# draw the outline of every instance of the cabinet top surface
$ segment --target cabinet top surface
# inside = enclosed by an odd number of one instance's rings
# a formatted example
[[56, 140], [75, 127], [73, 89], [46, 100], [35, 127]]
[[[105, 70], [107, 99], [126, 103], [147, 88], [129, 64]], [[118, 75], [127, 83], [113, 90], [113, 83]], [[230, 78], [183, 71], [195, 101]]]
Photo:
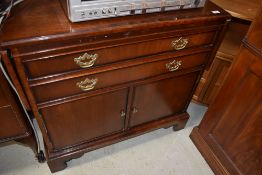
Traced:
[[254, 0], [212, 0], [212, 1], [227, 11], [233, 16], [244, 20], [253, 21], [259, 9], [260, 5], [262, 5], [262, 1]]
[[[52, 38], [61, 38], [79, 35], [95, 35], [101, 33], [128, 31], [136, 28], [136, 30], [147, 29], [154, 27], [161, 27], [179, 25], [185, 25], [193, 23], [196, 25], [207, 23], [208, 21], [225, 20], [225, 18], [231, 18], [229, 14], [211, 2], [207, 1], [206, 6], [203, 8], [188, 10], [175, 11], [171, 12], [155, 13], [143, 15], [130, 16], [113, 18], [96, 20], [77, 23], [71, 23], [64, 12], [58, 0], [27, 0], [13, 8], [11, 15], [5, 23], [0, 34], [1, 45], [4, 46], [13, 45], [18, 43], [20, 44], [32, 41], [40, 41]], [[219, 11], [219, 14], [212, 13], [212, 11]]]

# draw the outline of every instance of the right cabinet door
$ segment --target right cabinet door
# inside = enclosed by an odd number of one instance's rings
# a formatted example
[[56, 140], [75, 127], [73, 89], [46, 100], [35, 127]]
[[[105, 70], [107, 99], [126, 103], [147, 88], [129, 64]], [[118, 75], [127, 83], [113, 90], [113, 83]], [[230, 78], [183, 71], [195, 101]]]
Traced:
[[146, 123], [155, 120], [165, 117], [171, 116], [175, 114], [181, 113], [185, 111], [188, 104], [192, 95], [193, 90], [195, 86], [195, 83], [199, 75], [199, 72], [194, 72], [183, 75], [177, 76], [173, 76], [159, 80], [152, 81], [148, 83], [136, 86], [134, 89], [133, 101], [132, 101], [129, 127], [131, 127]]

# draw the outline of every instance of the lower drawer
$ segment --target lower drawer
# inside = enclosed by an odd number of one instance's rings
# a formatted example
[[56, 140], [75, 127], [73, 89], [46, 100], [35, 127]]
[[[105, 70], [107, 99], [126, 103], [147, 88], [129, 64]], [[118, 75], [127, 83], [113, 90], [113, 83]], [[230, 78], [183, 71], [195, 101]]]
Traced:
[[31, 87], [36, 99], [37, 103], [49, 101], [82, 93], [96, 89], [98, 89], [129, 82], [143, 79], [162, 74], [167, 73], [171, 71], [181, 70], [198, 66], [205, 64], [208, 57], [208, 53], [202, 53], [181, 57], [168, 59], [139, 65], [126, 68], [119, 69], [91, 75], [78, 77], [52, 83], [44, 84]]

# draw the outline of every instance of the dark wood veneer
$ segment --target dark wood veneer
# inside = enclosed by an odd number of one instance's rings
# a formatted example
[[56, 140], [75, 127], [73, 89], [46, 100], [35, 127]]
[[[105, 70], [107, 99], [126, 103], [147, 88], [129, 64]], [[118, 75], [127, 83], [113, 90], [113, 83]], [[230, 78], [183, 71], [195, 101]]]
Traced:
[[[72, 146], [80, 142], [87, 141], [91, 139], [107, 135], [116, 132], [121, 132], [124, 128], [125, 115], [121, 117], [121, 112], [126, 113], [126, 103], [128, 92], [127, 88], [120, 90], [79, 100], [70, 103], [59, 105], [43, 109], [40, 112], [44, 118], [47, 128], [50, 134], [50, 138], [54, 145], [54, 149], [65, 148], [68, 146]], [[114, 99], [114, 102], [111, 100]]]
[[[58, 81], [51, 83], [46, 82], [41, 85], [31, 86], [33, 92], [36, 98], [37, 102], [43, 102], [52, 100], [73, 95], [75, 94], [84, 93], [81, 89], [76, 86], [77, 82], [85, 80], [86, 78], [93, 79], [97, 78], [98, 81], [94, 89], [98, 89], [121, 84], [138, 80], [148, 78], [159, 75], [169, 72], [165, 65], [175, 60], [178, 61], [182, 61], [181, 69], [190, 69], [191, 67], [195, 67], [199, 66], [204, 65], [207, 59], [207, 54], [196, 54], [188, 56], [183, 57], [173, 58], [166, 60], [150, 63], [145, 63], [141, 65], [137, 66], [130, 67], [122, 69], [118, 69], [113, 71], [107, 71], [102, 73], [96, 74], [87, 75], [83, 74], [79, 77], [68, 79], [69, 80]], [[113, 80], [112, 77], [117, 77]], [[52, 89], [52, 91], [49, 90]]]
[[[95, 61], [94, 66], [99, 66], [120, 61], [122, 60], [126, 60], [143, 56], [147, 56], [168, 51], [173, 51], [174, 49], [172, 47], [171, 42], [178, 39], [178, 37], [173, 37], [171, 38], [163, 38], [156, 40], [152, 40], [144, 42], [137, 43], [112, 47], [108, 47], [99, 49], [93, 49], [82, 51], [76, 54], [64, 53], [60, 56], [53, 56], [53, 55], [45, 57], [40, 58], [36, 58], [29, 60], [25, 60], [24, 63], [28, 73], [28, 76], [33, 78], [47, 75], [70, 71], [79, 70], [83, 69], [76, 64], [73, 59], [78, 57], [84, 55], [84, 53], [93, 54], [97, 54], [99, 58]], [[212, 45], [213, 40], [215, 36], [215, 32], [214, 32], [195, 34], [196, 35], [183, 36], [188, 38], [190, 42], [186, 48], [201, 46], [207, 46]], [[130, 52], [130, 50], [136, 50], [136, 52]]]
[[262, 133], [261, 125], [262, 121], [262, 90], [262, 37], [262, 11], [260, 10], [248, 33], [243, 42], [238, 55], [226, 80], [213, 104], [211, 104], [200, 125], [193, 130], [190, 136], [215, 173], [216, 174], [249, 175], [262, 175], [261, 165], [262, 167], [262, 141], [261, 137]]
[[[225, 32], [230, 15], [209, 1], [204, 8], [115, 18], [90, 21], [79, 23], [70, 23], [57, 0], [52, 1], [44, 0], [40, 1], [34, 0], [28, 0], [13, 9], [13, 15], [7, 21], [0, 36], [1, 44], [1, 49], [9, 51], [13, 56], [13, 65], [6, 65], [14, 68], [34, 114], [41, 129], [46, 147], [47, 161], [52, 173], [64, 169], [67, 161], [80, 156], [86, 152], [154, 130], [173, 126], [174, 130], [182, 129], [189, 117], [186, 111], [191, 98], [202, 73], [209, 66]], [[93, 67], [87, 68], [80, 68], [75, 64], [73, 59], [85, 53], [92, 54], [96, 53], [100, 55]], [[94, 89], [87, 91], [82, 91], [76, 86], [77, 82], [82, 81], [87, 78], [98, 78], [98, 82]], [[188, 40], [188, 44], [179, 51], [172, 47], [172, 42], [181, 37]], [[220, 14], [213, 14], [211, 10], [219, 10]], [[173, 70], [166, 65], [172, 62]], [[136, 106], [139, 111], [134, 111]]]
[[170, 77], [166, 79], [161, 80], [139, 85], [134, 87], [134, 89], [132, 101], [129, 127], [132, 127], [155, 120], [175, 114], [179, 113], [186, 110], [185, 107], [190, 99], [192, 90], [198, 77], [200, 72], [194, 72], [177, 77]]

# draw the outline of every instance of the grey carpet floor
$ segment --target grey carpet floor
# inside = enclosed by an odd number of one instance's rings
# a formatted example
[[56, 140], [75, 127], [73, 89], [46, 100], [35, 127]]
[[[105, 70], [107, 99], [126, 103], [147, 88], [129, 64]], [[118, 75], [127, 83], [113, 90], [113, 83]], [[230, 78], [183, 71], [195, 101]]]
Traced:
[[[150, 133], [112, 145], [87, 153], [82, 157], [68, 162], [68, 168], [55, 174], [56, 175], [148, 175], [213, 175], [213, 173], [203, 158], [190, 139], [189, 135], [193, 127], [199, 124], [207, 107], [205, 107], [191, 103], [188, 110], [191, 117], [185, 128], [177, 132], [173, 132], [172, 129], [160, 129]], [[51, 174], [46, 163], [40, 164], [34, 159], [34, 153], [28, 148], [17, 144], [9, 143], [0, 146], [0, 175], [47, 175]]]

